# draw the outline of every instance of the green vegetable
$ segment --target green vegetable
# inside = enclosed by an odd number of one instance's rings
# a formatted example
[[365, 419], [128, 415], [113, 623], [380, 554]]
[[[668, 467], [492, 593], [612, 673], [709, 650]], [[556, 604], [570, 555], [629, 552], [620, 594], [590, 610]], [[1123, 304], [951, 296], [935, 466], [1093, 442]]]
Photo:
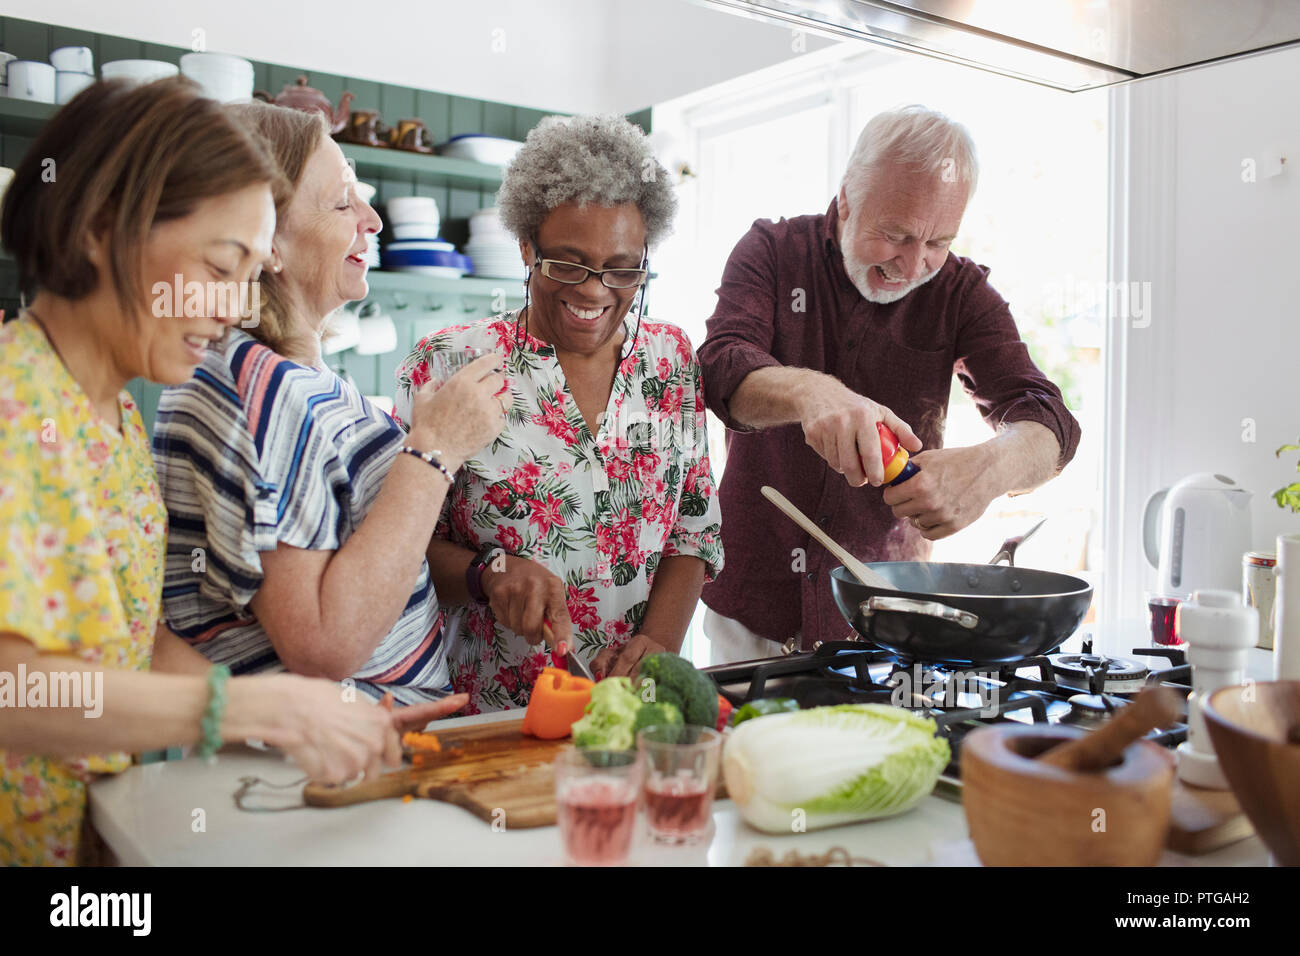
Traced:
[[576, 747], [611, 750], [629, 750], [635, 747], [633, 724], [642, 706], [642, 701], [632, 688], [631, 681], [624, 676], [601, 680], [592, 688], [590, 701], [586, 706], [584, 716], [572, 725], [573, 740]]
[[723, 766], [728, 792], [748, 824], [769, 833], [787, 833], [893, 815], [908, 810], [930, 792], [950, 757], [948, 742], [935, 736], [935, 721], [889, 705], [861, 704], [814, 708], [793, 713], [780, 713], [745, 722], [733, 731], [724, 749]]
[[[640, 663], [638, 673], [638, 687], [652, 692], [649, 701], [674, 704], [681, 712], [686, 723], [711, 728], [716, 727], [718, 716], [718, 693], [712, 679], [701, 673], [687, 660], [673, 653], [665, 652], [644, 658]], [[646, 680], [654, 682], [647, 687]]]
[[752, 718], [777, 713], [795, 712], [800, 709], [797, 701], [790, 698], [762, 698], [745, 704], [733, 714], [730, 723], [732, 727]]
[[[1300, 482], [1295, 482], [1274, 492], [1272, 496], [1279, 507], [1288, 508], [1294, 512], [1300, 513]], [[1300, 450], [1300, 444], [1284, 444], [1275, 451], [1275, 457], [1280, 457], [1283, 452]], [[1297, 470], [1300, 471], [1300, 463], [1297, 463]]]
[[684, 724], [682, 713], [675, 705], [665, 702], [643, 703], [634, 721], [632, 728], [633, 738], [644, 727], [656, 725], [680, 725]]

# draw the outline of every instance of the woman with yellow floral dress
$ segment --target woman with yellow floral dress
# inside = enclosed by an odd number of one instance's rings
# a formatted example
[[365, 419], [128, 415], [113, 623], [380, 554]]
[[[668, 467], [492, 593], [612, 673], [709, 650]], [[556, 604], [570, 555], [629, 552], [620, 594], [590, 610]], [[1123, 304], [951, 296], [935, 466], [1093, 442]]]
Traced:
[[188, 380], [210, 344], [248, 312], [241, 297], [207, 295], [216, 283], [246, 292], [270, 251], [278, 175], [261, 147], [188, 80], [171, 79], [144, 86], [116, 83], [94, 84], [53, 116], [15, 173], [0, 214], [0, 239], [16, 260], [30, 308], [0, 329], [0, 788], [0, 862], [14, 866], [76, 863], [89, 779], [128, 768], [132, 752], [192, 743], [209, 754], [226, 741], [255, 738], [280, 747], [311, 777], [334, 783], [400, 758], [399, 729], [459, 707], [458, 699], [405, 709], [402, 719], [364, 702], [346, 703], [334, 683], [286, 675], [232, 679], [158, 624], [166, 519], [141, 418], [124, 387], [135, 376], [169, 384]]

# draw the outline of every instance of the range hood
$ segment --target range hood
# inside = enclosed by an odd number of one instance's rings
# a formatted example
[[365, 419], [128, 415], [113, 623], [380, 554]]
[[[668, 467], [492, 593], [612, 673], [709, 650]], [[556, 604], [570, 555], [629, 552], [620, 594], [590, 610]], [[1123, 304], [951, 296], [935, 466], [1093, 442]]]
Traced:
[[1175, 72], [1300, 44], [1300, 3], [1295, 0], [894, 0], [704, 0], [708, 5], [832, 37], [857, 39], [896, 49], [919, 53], [1067, 91], [1092, 89]]

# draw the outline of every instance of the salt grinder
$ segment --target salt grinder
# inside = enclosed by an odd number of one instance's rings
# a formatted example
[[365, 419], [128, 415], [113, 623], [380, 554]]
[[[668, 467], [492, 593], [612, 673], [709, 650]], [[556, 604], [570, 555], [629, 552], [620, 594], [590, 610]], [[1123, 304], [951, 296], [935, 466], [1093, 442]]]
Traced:
[[1192, 669], [1193, 692], [1188, 698], [1188, 738], [1178, 748], [1180, 779], [1191, 785], [1216, 789], [1228, 789], [1229, 785], [1221, 769], [1206, 728], [1202, 711], [1202, 701], [1219, 688], [1241, 683], [1244, 677], [1248, 651], [1258, 640], [1258, 611], [1244, 604], [1239, 593], [1227, 590], [1207, 589], [1197, 591], [1177, 609], [1177, 633], [1187, 645], [1187, 657]]

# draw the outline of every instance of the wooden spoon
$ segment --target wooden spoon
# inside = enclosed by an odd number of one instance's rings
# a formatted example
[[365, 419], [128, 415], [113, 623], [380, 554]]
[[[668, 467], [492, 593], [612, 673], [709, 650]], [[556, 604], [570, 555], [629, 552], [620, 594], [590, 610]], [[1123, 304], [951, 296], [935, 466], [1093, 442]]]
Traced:
[[1057, 745], [1038, 756], [1039, 761], [1066, 769], [1084, 772], [1100, 771], [1114, 764], [1129, 745], [1156, 728], [1164, 728], [1176, 723], [1180, 715], [1181, 696], [1172, 687], [1146, 687], [1131, 702], [1119, 709], [1111, 719], [1100, 728], [1084, 736]]
[[898, 590], [895, 586], [881, 575], [869, 568], [836, 542], [779, 492], [770, 486], [762, 486], [761, 493], [784, 513], [841, 561], [844, 567], [863, 584], [870, 587], [889, 590]]

